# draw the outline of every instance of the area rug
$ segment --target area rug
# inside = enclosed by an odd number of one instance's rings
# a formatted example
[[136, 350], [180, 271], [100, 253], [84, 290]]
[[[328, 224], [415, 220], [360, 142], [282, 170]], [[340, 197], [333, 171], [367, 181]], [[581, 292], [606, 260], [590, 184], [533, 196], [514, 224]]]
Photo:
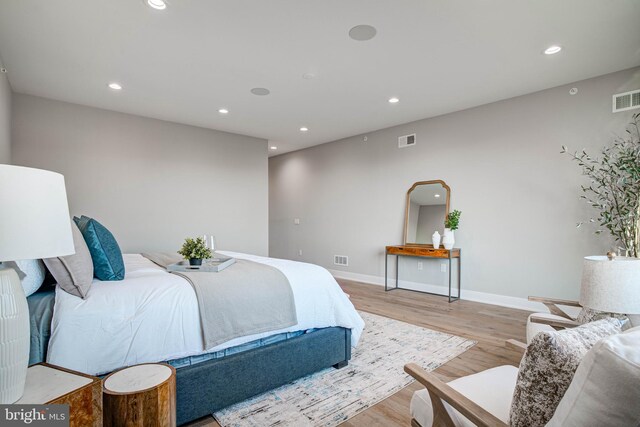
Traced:
[[338, 370], [330, 368], [303, 378], [215, 413], [215, 417], [222, 427], [311, 426], [333, 427], [351, 418], [413, 382], [412, 378], [403, 371], [404, 365], [412, 361], [429, 371], [433, 370], [472, 347], [477, 342], [364, 312], [359, 312], [366, 324], [360, 343], [354, 350], [348, 366]]

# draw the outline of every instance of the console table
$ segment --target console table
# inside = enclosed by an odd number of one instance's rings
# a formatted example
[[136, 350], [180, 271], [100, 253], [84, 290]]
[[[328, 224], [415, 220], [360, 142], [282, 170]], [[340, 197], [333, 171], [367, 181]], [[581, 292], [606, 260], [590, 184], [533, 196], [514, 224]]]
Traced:
[[[386, 246], [385, 259], [385, 291], [389, 291], [397, 289], [403, 289], [435, 295], [447, 296], [441, 294], [399, 287], [399, 256], [427, 258], [446, 259], [449, 265], [448, 271], [448, 301], [452, 302], [460, 299], [461, 283], [461, 248], [454, 248], [450, 250], [442, 248], [436, 249], [431, 245], [397, 245], [393, 246]], [[396, 276], [395, 287], [391, 288], [388, 285], [388, 259], [389, 255], [396, 256]], [[456, 297], [453, 297], [451, 292], [452, 288], [452, 260], [458, 258], [458, 292]]]

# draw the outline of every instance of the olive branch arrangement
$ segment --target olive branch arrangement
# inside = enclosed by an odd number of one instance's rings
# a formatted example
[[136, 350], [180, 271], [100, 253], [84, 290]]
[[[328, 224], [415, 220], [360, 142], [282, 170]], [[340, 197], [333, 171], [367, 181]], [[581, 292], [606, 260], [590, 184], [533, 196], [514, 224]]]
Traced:
[[[597, 218], [591, 218], [589, 222], [598, 223], [601, 228], [596, 230], [596, 234], [601, 234], [605, 227], [626, 252], [628, 256], [638, 257], [640, 251], [640, 113], [635, 113], [624, 135], [616, 137], [611, 145], [605, 147], [601, 150], [600, 157], [593, 157], [584, 150], [580, 152], [570, 153], [565, 145], [560, 152], [568, 154], [582, 169], [582, 173], [591, 181], [588, 186], [583, 185], [581, 198], [600, 212]], [[579, 222], [578, 227], [585, 223]]]

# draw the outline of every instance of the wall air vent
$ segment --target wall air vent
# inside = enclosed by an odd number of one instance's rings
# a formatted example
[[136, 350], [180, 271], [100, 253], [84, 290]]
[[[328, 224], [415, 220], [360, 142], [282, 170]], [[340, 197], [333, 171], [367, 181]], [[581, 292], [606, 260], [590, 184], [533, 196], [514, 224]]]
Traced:
[[334, 263], [335, 265], [348, 266], [348, 256], [336, 255], [334, 255]]
[[398, 147], [400, 148], [404, 148], [416, 145], [416, 134], [412, 134], [408, 135], [402, 136], [398, 138]]
[[636, 90], [623, 93], [613, 95], [613, 111], [614, 113], [633, 109], [640, 108], [640, 89]]

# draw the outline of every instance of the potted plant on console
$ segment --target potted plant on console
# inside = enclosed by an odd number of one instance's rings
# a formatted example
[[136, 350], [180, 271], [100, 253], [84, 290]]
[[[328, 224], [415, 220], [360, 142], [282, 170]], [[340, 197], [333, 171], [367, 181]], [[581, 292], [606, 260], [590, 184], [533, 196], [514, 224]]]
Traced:
[[206, 245], [205, 241], [201, 236], [196, 238], [186, 238], [181, 248], [178, 252], [178, 254], [182, 255], [184, 258], [189, 260], [189, 264], [193, 266], [198, 266], [202, 265], [202, 260], [207, 259], [212, 257], [212, 252]]
[[455, 210], [447, 215], [445, 219], [445, 229], [442, 243], [445, 249], [450, 250], [453, 248], [455, 241], [454, 234], [454, 230], [458, 229], [461, 211]]

